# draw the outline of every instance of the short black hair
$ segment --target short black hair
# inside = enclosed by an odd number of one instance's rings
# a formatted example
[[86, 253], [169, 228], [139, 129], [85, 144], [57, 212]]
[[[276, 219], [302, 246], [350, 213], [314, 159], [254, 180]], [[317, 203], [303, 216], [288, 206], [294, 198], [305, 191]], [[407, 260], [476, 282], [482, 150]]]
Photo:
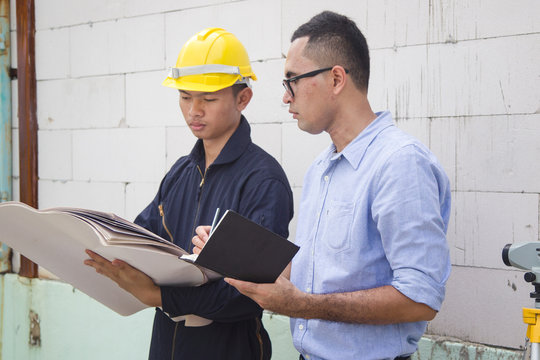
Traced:
[[322, 67], [328, 67], [340, 65], [347, 69], [354, 83], [358, 89], [367, 91], [368, 87], [370, 71], [370, 64], [369, 51], [366, 39], [355, 23], [346, 16], [329, 11], [325, 11], [313, 17], [307, 22], [299, 27], [292, 35], [291, 42], [302, 37], [308, 37], [308, 42], [304, 51], [304, 55], [314, 61]]
[[233, 96], [236, 98], [240, 92], [248, 86], [247, 84], [235, 84], [231, 86], [233, 87], [232, 88]]

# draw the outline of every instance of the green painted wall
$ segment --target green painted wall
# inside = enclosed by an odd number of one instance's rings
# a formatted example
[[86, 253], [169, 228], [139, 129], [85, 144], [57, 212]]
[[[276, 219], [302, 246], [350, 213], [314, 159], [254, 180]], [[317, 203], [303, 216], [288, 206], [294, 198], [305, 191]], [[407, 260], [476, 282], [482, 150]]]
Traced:
[[[1, 284], [1, 354], [1, 360], [29, 359], [51, 360], [68, 359], [147, 359], [153, 309], [146, 310], [129, 317], [122, 317], [67, 284], [55, 281], [22, 278], [12, 274], [0, 276]], [[30, 309], [39, 316], [41, 344], [37, 346], [30, 345], [30, 324], [29, 313]]]
[[[48, 280], [22, 278], [14, 274], [0, 275], [0, 360], [51, 360], [74, 359], [82, 360], [99, 359], [147, 359], [154, 309], [148, 309], [128, 317], [122, 317], [65, 283]], [[520, 360], [523, 352], [489, 347], [477, 344], [465, 343], [455, 339], [426, 336], [421, 341], [418, 352], [413, 356], [413, 360], [443, 360], [447, 359], [490, 360]], [[280, 315], [265, 314], [264, 323], [272, 339], [274, 360], [298, 359], [298, 354], [292, 344], [288, 318]], [[39, 344], [30, 345], [30, 311], [38, 315], [40, 332], [34, 331], [33, 335], [41, 340]]]

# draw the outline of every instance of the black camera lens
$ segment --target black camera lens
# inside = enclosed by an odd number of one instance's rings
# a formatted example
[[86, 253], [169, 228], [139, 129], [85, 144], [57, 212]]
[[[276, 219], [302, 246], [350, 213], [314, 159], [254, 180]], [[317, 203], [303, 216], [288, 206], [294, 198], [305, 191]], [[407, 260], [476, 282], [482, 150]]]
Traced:
[[502, 251], [502, 258], [504, 263], [508, 266], [512, 266], [509, 259], [509, 250], [512, 244], [506, 244]]

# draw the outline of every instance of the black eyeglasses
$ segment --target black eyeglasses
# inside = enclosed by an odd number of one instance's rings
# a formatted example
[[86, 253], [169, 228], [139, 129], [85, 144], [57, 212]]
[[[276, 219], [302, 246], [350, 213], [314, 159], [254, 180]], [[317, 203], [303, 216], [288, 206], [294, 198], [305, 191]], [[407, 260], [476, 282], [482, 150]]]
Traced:
[[[316, 70], [306, 73], [292, 77], [288, 79], [283, 79], [282, 84], [287, 92], [293, 97], [295, 96], [292, 88], [291, 85], [292, 82], [295, 82], [303, 78], [312, 77], [317, 75], [323, 72], [333, 69], [333, 67], [326, 67], [328, 68], [324, 68]], [[347, 73], [349, 72], [346, 68], [345, 71]]]

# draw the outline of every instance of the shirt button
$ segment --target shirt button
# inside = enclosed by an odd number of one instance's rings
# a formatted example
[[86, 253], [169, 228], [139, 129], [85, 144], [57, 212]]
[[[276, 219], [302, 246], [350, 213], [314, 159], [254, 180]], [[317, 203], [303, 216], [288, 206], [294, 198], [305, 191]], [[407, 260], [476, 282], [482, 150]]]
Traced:
[[301, 323], [299, 326], [299, 330], [303, 330], [304, 328], [304, 327]]
[[327, 176], [324, 177], [325, 182], [328, 182], [329, 181], [329, 177]]
[[307, 287], [306, 290], [306, 292], [309, 292], [307, 293], [311, 292], [311, 288], [309, 287]]

